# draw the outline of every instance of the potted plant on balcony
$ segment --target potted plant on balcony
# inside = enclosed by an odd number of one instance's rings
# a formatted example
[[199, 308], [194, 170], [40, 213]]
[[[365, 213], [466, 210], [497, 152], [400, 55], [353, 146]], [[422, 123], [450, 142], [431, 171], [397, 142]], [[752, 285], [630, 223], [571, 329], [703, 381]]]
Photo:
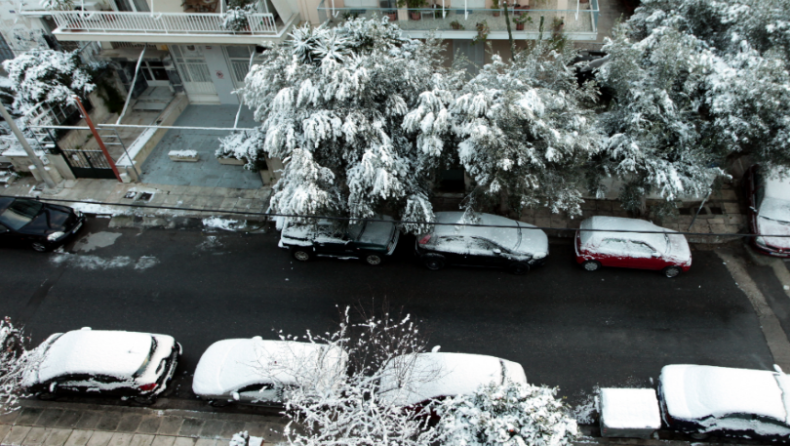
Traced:
[[532, 18], [526, 14], [522, 14], [517, 16], [512, 19], [513, 23], [515, 23], [517, 32], [525, 29], [525, 23], [528, 22], [532, 22]]
[[397, 5], [402, 8], [403, 7], [409, 8], [409, 15], [412, 20], [421, 20], [421, 13], [418, 8], [425, 8], [428, 4], [427, 0], [398, 0]]
[[457, 20], [455, 20], [450, 23], [451, 28], [455, 30], [462, 30], [466, 28]]
[[472, 39], [471, 44], [473, 45], [479, 42], [485, 42], [490, 32], [490, 29], [485, 20], [476, 24], [477, 35]]
[[229, 8], [222, 16], [223, 20], [222, 27], [227, 30], [239, 33], [249, 32], [249, 22], [248, 17], [254, 13], [254, 5], [250, 4], [242, 6], [234, 6]]
[[397, 21], [397, 11], [395, 10], [385, 10], [384, 13], [388, 18], [390, 22], [394, 22]]
[[73, 9], [74, 4], [74, 0], [41, 0], [41, 5], [43, 9], [51, 11], [60, 11], [69, 10]]
[[499, 17], [501, 13], [500, 8], [499, 0], [492, 0], [492, 9], [494, 10], [493, 15], [495, 17]]

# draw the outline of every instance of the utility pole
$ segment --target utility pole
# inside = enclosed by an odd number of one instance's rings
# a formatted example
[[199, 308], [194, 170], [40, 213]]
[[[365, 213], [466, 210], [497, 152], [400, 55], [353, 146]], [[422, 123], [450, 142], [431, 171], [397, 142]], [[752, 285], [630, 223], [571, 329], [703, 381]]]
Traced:
[[20, 143], [35, 167], [38, 171], [43, 179], [48, 189], [53, 190], [57, 190], [59, 186], [52, 178], [42, 162], [38, 157], [23, 134], [17, 126], [14, 120], [8, 112], [0, 100], [0, 114], [5, 120]]
[[[80, 100], [78, 96], [74, 95], [73, 98], [78, 106], [98, 145], [102, 151], [116, 178], [119, 182], [123, 182], [116, 165], [103, 142], [92, 121], [86, 110]], [[129, 159], [132, 163], [133, 160]]]

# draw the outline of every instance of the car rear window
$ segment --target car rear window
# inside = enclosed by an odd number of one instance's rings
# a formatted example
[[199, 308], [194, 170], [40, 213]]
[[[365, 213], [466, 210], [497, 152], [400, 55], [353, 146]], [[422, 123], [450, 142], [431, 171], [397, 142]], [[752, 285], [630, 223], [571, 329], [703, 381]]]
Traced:
[[140, 377], [145, 371], [149, 363], [151, 358], [156, 351], [157, 346], [157, 342], [155, 338], [151, 335], [151, 346], [148, 354], [141, 365], [138, 369], [133, 376], [136, 377]]
[[22, 199], [15, 199], [8, 208], [0, 214], [0, 223], [14, 230], [18, 230], [28, 224], [41, 211], [43, 204], [37, 201]]

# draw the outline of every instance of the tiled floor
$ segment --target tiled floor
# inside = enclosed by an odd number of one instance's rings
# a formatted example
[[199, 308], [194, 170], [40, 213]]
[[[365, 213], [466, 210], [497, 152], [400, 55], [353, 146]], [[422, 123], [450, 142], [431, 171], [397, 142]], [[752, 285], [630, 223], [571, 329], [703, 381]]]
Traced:
[[[259, 188], [263, 186], [259, 173], [246, 170], [241, 166], [219, 164], [214, 154], [219, 145], [218, 139], [230, 133], [222, 130], [176, 130], [171, 128], [142, 165], [141, 183], [212, 187], [241, 188]], [[175, 122], [174, 126], [195, 127], [221, 127], [232, 128], [238, 107], [229, 105], [189, 105]], [[198, 162], [178, 162], [170, 160], [168, 153], [172, 150], [196, 150], [200, 158]], [[243, 107], [238, 126], [242, 128], [251, 128], [257, 125], [249, 108]]]

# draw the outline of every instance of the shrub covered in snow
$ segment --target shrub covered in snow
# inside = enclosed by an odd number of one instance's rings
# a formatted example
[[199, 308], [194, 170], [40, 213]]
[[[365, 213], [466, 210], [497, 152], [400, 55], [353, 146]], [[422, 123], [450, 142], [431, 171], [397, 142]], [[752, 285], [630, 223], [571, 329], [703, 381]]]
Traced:
[[40, 0], [40, 4], [43, 9], [48, 10], [71, 10], [74, 4], [74, 0]]
[[254, 12], [254, 6], [250, 4], [243, 7], [236, 6], [228, 9], [222, 16], [223, 21], [222, 25], [223, 29], [234, 31], [242, 31], [248, 28], [249, 26], [248, 16]]
[[0, 323], [0, 413], [5, 413], [18, 409], [18, 398], [25, 396], [22, 384], [24, 376], [37, 365], [40, 360], [35, 351], [28, 352], [25, 345], [27, 341], [22, 329], [13, 325], [10, 318], [6, 317]]
[[263, 149], [265, 135], [259, 129], [234, 132], [219, 139], [220, 145], [214, 154], [219, 158], [235, 158], [240, 160], [245, 159], [249, 161], [244, 167], [252, 170], [258, 160], [263, 158], [264, 154]]
[[419, 95], [446, 81], [446, 70], [442, 65], [441, 45], [433, 39], [421, 41], [404, 37], [397, 26], [389, 23], [384, 21], [353, 19], [331, 28], [324, 26], [314, 28], [307, 25], [294, 31], [291, 40], [264, 53], [262, 62], [251, 69], [241, 93], [245, 101], [255, 112], [256, 119], [262, 121], [261, 132], [265, 139], [260, 150], [291, 163], [275, 186], [271, 210], [278, 213], [300, 214], [309, 208], [317, 213], [347, 215], [360, 218], [374, 216], [386, 206], [408, 220], [432, 220], [433, 214], [428, 198], [441, 150], [421, 151], [415, 143], [416, 137], [408, 135], [401, 127], [405, 114], [417, 104]]
[[501, 386], [493, 384], [480, 389], [472, 395], [457, 396], [435, 403], [432, 407], [440, 419], [436, 427], [438, 438], [441, 444], [460, 446], [569, 446], [578, 436], [576, 421], [569, 415], [567, 407], [555, 397], [558, 389], [519, 383], [507, 382]]
[[62, 105], [73, 102], [73, 95], [85, 95], [95, 88], [89, 73], [81, 67], [81, 62], [76, 52], [64, 52], [49, 50], [33, 50], [22, 54], [13, 59], [3, 61], [3, 67], [8, 73], [8, 78], [11, 82], [11, 87], [15, 94], [13, 107], [22, 114], [41, 103], [56, 105]]

